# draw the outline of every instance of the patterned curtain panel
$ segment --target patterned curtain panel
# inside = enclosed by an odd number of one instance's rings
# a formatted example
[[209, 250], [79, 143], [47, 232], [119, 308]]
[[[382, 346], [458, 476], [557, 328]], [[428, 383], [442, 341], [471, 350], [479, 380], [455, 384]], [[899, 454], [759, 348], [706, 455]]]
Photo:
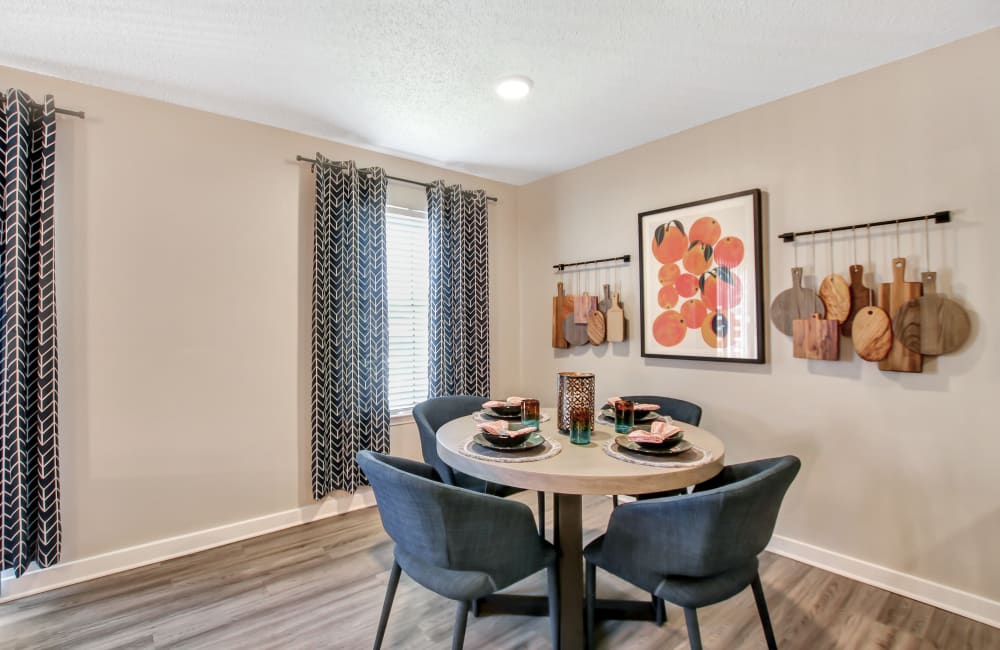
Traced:
[[353, 492], [366, 482], [355, 460], [356, 453], [364, 448], [387, 454], [389, 446], [387, 297], [385, 220], [387, 179], [382, 168], [358, 169], [353, 162], [335, 163], [317, 153], [312, 339], [312, 478], [314, 498], [319, 499], [337, 489]]
[[485, 190], [463, 191], [461, 185], [446, 187], [443, 181], [436, 181], [427, 189], [430, 257], [429, 355], [429, 397], [448, 395], [490, 395], [489, 338], [488, 212]]
[[3, 337], [2, 397], [2, 520], [2, 569], [14, 569], [15, 575], [22, 574], [33, 560], [43, 568], [59, 561], [61, 532], [59, 509], [56, 322], [53, 236], [54, 232], [55, 108], [51, 95], [38, 105], [19, 90], [8, 90], [0, 100], [3, 136], [0, 151], [3, 167], [2, 205], [3, 209], [0, 326]]

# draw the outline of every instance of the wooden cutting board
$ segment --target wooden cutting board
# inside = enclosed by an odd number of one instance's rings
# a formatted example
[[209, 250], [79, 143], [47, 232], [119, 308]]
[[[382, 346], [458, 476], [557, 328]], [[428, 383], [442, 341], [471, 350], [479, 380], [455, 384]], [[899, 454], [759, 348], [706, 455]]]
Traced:
[[852, 328], [852, 342], [858, 356], [867, 361], [881, 361], [887, 356], [892, 346], [893, 336], [891, 321], [887, 313], [883, 309], [870, 304], [854, 314]]
[[606, 342], [606, 324], [605, 315], [599, 309], [595, 309], [591, 314], [588, 320], [587, 329], [589, 341], [593, 345], [600, 345]]
[[818, 296], [813, 290], [802, 287], [803, 269], [795, 266], [792, 270], [792, 287], [781, 292], [774, 300], [771, 305], [771, 319], [776, 328], [783, 333], [789, 336], [793, 335], [793, 321], [799, 319], [809, 319], [814, 312], [825, 316], [825, 308]]
[[568, 301], [564, 293], [564, 284], [560, 281], [557, 286], [557, 295], [553, 297], [552, 310], [552, 347], [564, 349], [570, 347], [564, 335], [564, 325], [565, 317], [573, 311], [572, 302]]
[[823, 302], [826, 309], [826, 320], [838, 320], [838, 325], [847, 320], [851, 312], [851, 295], [850, 288], [846, 280], [838, 274], [832, 273], [822, 280], [819, 290], [819, 297]]
[[598, 308], [605, 316], [612, 305], [610, 290], [610, 285], [604, 284], [602, 288], [602, 296], [598, 303]]
[[872, 291], [863, 284], [864, 268], [860, 265], [852, 265], [850, 268], [850, 291], [851, 311], [847, 319], [841, 324], [841, 334], [848, 337], [852, 337], [852, 326], [853, 320], [859, 311], [871, 304], [872, 300]]
[[606, 340], [610, 342], [620, 342], [625, 340], [625, 324], [624, 313], [619, 300], [619, 293], [615, 292], [613, 296], [612, 303], [606, 315]]
[[[574, 306], [574, 323], [579, 324], [586, 325], [589, 319], [592, 304], [591, 297], [588, 292], [582, 292], [578, 298]], [[596, 305], [596, 298], [595, 296], [593, 304]]]
[[[893, 319], [898, 318], [900, 309], [909, 301], [921, 297], [921, 283], [905, 281], [905, 258], [894, 258], [892, 262], [893, 278], [892, 283], [884, 283], [880, 285], [879, 298], [879, 305]], [[906, 347], [898, 337], [893, 337], [892, 345], [888, 355], [878, 363], [881, 370], [905, 372], [922, 372], [922, 355], [918, 352], [914, 352]]]
[[936, 272], [926, 272], [921, 275], [923, 296], [908, 302], [901, 308], [894, 324], [894, 334], [908, 350], [927, 355], [939, 355], [953, 352], [961, 347], [969, 337], [971, 325], [968, 313], [956, 301], [936, 292]]
[[793, 321], [793, 355], [797, 358], [834, 361], [839, 359], [839, 321], [823, 319], [819, 313], [815, 313], [808, 319], [797, 319]]
[[569, 345], [574, 346], [587, 344], [589, 340], [587, 329], [587, 322], [580, 324], [576, 323], [576, 304], [583, 301], [584, 296], [567, 296], [567, 298], [572, 300], [574, 309], [568, 313], [564, 320], [563, 328], [565, 337]]

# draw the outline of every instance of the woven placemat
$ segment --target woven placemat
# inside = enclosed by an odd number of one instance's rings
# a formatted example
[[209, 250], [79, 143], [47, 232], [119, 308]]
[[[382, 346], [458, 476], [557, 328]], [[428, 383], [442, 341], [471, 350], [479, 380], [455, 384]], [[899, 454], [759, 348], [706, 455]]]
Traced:
[[[483, 410], [475, 412], [473, 415], [474, 421], [478, 422], [497, 421], [506, 420], [512, 423], [520, 423], [519, 419], [500, 418], [487, 415]], [[540, 423], [549, 421], [552, 418], [547, 414], [541, 412], [539, 420]]]
[[606, 454], [616, 459], [630, 463], [662, 468], [686, 468], [695, 467], [707, 464], [714, 460], [713, 456], [707, 451], [694, 445], [687, 451], [673, 455], [656, 456], [623, 450], [613, 439], [604, 443], [603, 448]]
[[470, 437], [461, 448], [463, 455], [482, 460], [511, 463], [538, 461], [553, 457], [561, 452], [562, 446], [560, 442], [546, 438], [543, 444], [528, 450], [520, 451], [500, 451], [481, 446], [474, 441], [474, 437]]

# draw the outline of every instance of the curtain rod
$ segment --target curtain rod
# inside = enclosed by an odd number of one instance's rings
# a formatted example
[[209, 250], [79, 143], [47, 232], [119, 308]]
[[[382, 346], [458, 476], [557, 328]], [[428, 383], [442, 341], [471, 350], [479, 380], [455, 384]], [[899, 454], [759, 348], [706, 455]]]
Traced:
[[[390, 175], [386, 174], [388, 179], [400, 182], [421, 186], [425, 188], [429, 188], [433, 186], [428, 183]], [[296, 156], [296, 161], [301, 162], [306, 162], [314, 165], [319, 164], [330, 164], [336, 166], [342, 166], [335, 163], [319, 163], [319, 161], [299, 155]], [[486, 196], [488, 201], [498, 202], [498, 198], [491, 196]]]
[[59, 114], [85, 119], [85, 115], [84, 111], [77, 111], [66, 109], [59, 108], [55, 108], [55, 113]]
[[939, 211], [935, 213], [922, 216], [887, 220], [852, 225], [840, 226], [816, 230], [783, 233], [777, 236], [785, 243], [794, 242], [797, 237], [820, 234], [824, 234], [855, 229], [875, 227], [920, 221], [928, 221], [933, 219], [936, 224], [950, 223], [950, 211]]

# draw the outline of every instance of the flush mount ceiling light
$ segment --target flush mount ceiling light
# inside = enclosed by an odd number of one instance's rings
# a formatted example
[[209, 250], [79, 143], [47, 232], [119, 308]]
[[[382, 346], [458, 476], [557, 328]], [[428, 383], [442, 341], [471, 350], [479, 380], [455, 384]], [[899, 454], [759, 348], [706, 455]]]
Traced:
[[522, 99], [528, 95], [532, 89], [533, 83], [531, 79], [523, 76], [509, 76], [498, 81], [495, 87], [496, 93], [502, 98], [509, 101], [514, 101]]

